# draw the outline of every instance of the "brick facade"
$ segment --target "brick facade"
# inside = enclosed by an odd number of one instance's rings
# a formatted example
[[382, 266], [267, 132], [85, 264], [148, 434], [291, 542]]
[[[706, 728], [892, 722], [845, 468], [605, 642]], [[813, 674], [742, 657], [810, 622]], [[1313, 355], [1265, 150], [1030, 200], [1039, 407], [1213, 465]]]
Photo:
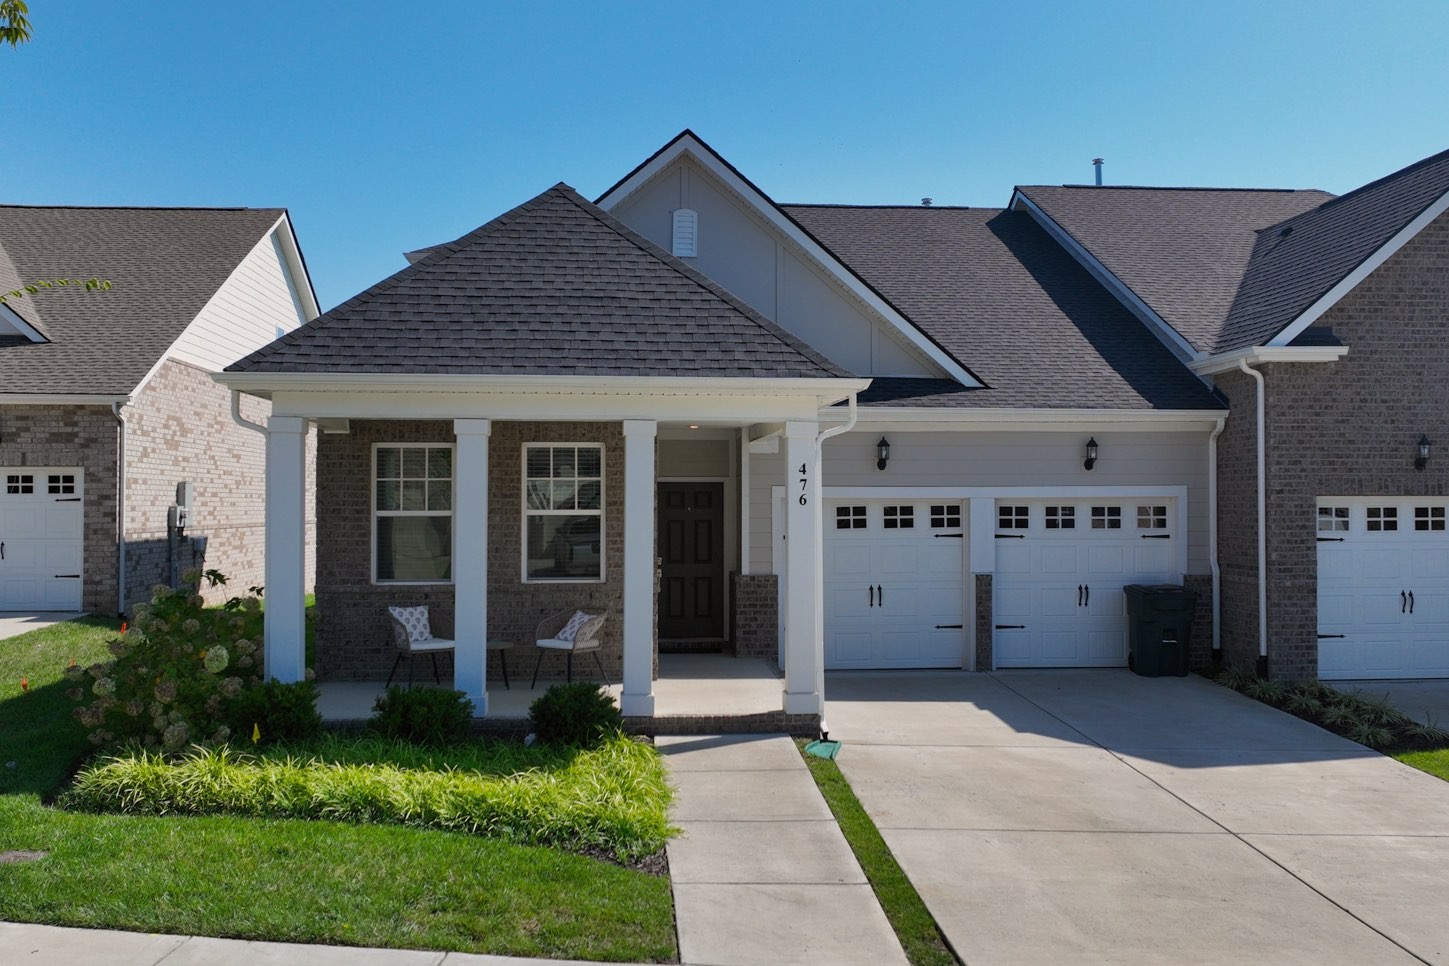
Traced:
[[734, 656], [742, 658], [761, 658], [778, 662], [779, 650], [778, 599], [778, 577], [772, 574], [746, 575], [732, 574], [732, 591], [731, 634]]
[[[610, 680], [617, 682], [622, 675], [624, 439], [618, 423], [494, 422], [489, 443], [488, 634], [517, 642], [510, 671], [519, 680], [531, 675], [536, 654], [531, 645], [539, 619], [566, 608], [612, 609], [604, 628], [600, 656]], [[405, 585], [372, 583], [371, 461], [374, 443], [455, 442], [449, 421], [353, 421], [348, 434], [323, 435], [319, 441], [317, 463], [317, 505], [322, 508], [318, 537], [317, 597], [319, 616], [316, 672], [322, 680], [378, 680], [385, 678], [396, 656], [383, 616], [386, 606], [427, 604], [450, 624], [455, 601], [452, 584]], [[604, 444], [604, 581], [600, 583], [524, 583], [522, 577], [523, 444], [548, 442]], [[562, 657], [546, 655], [540, 679], [561, 680], [566, 666]], [[575, 661], [575, 676], [587, 679], [598, 676], [592, 657]]]
[[974, 618], [975, 648], [975, 670], [982, 671], [994, 670], [993, 584], [993, 573], [973, 573], [972, 578], [974, 583], [976, 607]]
[[116, 502], [117, 493], [116, 466], [119, 425], [109, 406], [17, 405], [0, 407], [0, 466], [32, 466], [79, 467], [84, 471], [83, 549], [82, 608], [95, 613], [115, 613], [118, 604]]
[[[202, 589], [209, 602], [216, 603], [263, 583], [265, 442], [260, 434], [237, 425], [230, 415], [230, 393], [201, 368], [168, 359], [124, 411], [127, 421], [127, 463], [126, 482], [127, 596], [132, 603], [148, 600], [155, 584], [172, 584], [173, 576], [195, 566], [219, 570], [230, 580], [226, 588]], [[193, 482], [196, 494], [185, 536], [179, 540], [168, 528], [167, 510], [175, 503], [177, 483]], [[309, 437], [308, 522], [306, 588], [312, 589], [315, 529], [310, 472], [316, 431]], [[244, 395], [240, 403], [243, 417], [264, 425], [271, 408], [267, 401]], [[204, 559], [191, 538], [206, 538]]]
[[[1298, 680], [1317, 674], [1316, 498], [1329, 495], [1442, 496], [1449, 492], [1449, 459], [1437, 453], [1424, 471], [1414, 470], [1415, 443], [1423, 433], [1436, 442], [1449, 444], [1449, 338], [1449, 216], [1442, 217], [1419, 234], [1324, 315], [1315, 326], [1329, 328], [1350, 350], [1343, 359], [1331, 364], [1272, 364], [1263, 367], [1267, 396], [1267, 514], [1269, 673], [1276, 680]], [[1255, 389], [1248, 375], [1232, 373], [1217, 377], [1217, 385], [1230, 399], [1232, 413], [1219, 445], [1220, 562], [1223, 575], [1224, 658], [1229, 663], [1249, 663], [1257, 657]]]

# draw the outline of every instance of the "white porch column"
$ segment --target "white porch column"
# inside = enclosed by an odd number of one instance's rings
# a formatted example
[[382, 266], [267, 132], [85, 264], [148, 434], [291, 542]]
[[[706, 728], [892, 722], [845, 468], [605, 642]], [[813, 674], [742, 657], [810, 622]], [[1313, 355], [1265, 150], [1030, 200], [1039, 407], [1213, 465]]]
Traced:
[[454, 688], [464, 692], [473, 703], [475, 716], [482, 717], [487, 715], [486, 666], [488, 559], [487, 521], [488, 515], [488, 451], [491, 423], [489, 419], [457, 419], [453, 421], [456, 440], [454, 475], [453, 542], [452, 570], [455, 594], [454, 651]]
[[305, 566], [305, 447], [307, 419], [273, 416], [267, 420], [265, 487], [264, 558], [265, 607], [264, 624], [264, 663], [267, 677], [286, 683], [301, 681], [305, 675], [305, 604], [304, 600]]
[[655, 518], [655, 445], [657, 424], [655, 420], [624, 420], [624, 522], [623, 577], [624, 581], [623, 628], [623, 684], [621, 711], [626, 716], [654, 716], [655, 700], [652, 690], [654, 654]]
[[789, 421], [785, 423], [786, 459], [786, 550], [785, 561], [787, 597], [783, 603], [786, 619], [786, 639], [784, 643], [785, 684], [782, 710], [791, 714], [823, 714], [824, 671], [823, 664], [823, 557], [821, 539], [821, 486], [819, 476], [818, 422], [814, 421]]

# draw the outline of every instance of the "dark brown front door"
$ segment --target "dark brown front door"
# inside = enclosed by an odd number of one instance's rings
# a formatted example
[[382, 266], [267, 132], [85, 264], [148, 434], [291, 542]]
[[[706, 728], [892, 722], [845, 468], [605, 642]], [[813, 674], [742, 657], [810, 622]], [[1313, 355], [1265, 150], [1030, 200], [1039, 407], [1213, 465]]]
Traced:
[[664, 639], [723, 638], [723, 483], [659, 483], [658, 488], [658, 534], [661, 577], [659, 612], [659, 638]]

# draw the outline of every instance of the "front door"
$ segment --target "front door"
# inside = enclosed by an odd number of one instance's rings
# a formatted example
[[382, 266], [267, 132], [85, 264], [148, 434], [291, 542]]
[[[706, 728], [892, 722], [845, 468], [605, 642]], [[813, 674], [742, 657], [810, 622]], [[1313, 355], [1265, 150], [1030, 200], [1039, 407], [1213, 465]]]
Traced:
[[660, 639], [721, 639], [725, 636], [723, 602], [724, 577], [723, 540], [724, 526], [723, 483], [658, 483], [658, 508], [657, 529], [661, 570], [658, 630]]

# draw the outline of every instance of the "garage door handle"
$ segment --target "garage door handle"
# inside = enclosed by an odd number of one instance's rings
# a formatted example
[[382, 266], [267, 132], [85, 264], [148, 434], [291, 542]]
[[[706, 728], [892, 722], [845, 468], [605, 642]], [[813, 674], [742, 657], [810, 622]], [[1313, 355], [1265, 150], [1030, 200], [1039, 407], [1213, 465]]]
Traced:
[[883, 607], [883, 588], [880, 584], [876, 586], [876, 591], [878, 606]]
[[1084, 594], [1083, 605], [1089, 605], [1090, 601], [1090, 585], [1084, 585]]
[[870, 608], [875, 606], [874, 595], [874, 585], [868, 585], [869, 603]]
[[1407, 606], [1407, 596], [1405, 592], [1401, 590], [1401, 614], [1406, 612]]
[[1413, 592], [1409, 592], [1408, 599], [1409, 597], [1409, 614], [1412, 615], [1414, 611], [1414, 596]]
[[949, 625], [937, 624], [934, 629], [964, 629], [964, 625], [960, 624]]
[[1347, 636], [1343, 634], [1318, 634], [1317, 637], [1319, 640], [1326, 639], [1342, 639]]
[[0, 561], [4, 561], [4, 542], [0, 540]]
[[993, 626], [996, 629], [1025, 629], [1025, 625], [1014, 625], [998, 624]]

